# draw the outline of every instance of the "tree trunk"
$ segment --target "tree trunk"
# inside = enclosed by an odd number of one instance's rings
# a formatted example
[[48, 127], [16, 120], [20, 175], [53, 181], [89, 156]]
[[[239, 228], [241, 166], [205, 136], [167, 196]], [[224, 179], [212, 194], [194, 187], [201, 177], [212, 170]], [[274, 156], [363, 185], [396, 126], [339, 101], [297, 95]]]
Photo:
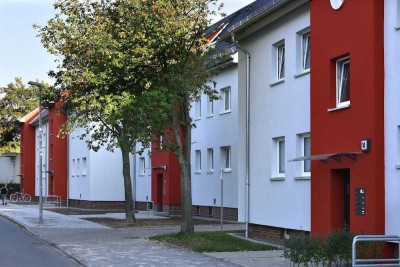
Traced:
[[123, 167], [124, 186], [125, 194], [125, 203], [126, 221], [129, 222], [135, 222], [135, 216], [133, 206], [132, 185], [131, 181], [130, 168], [129, 150], [125, 147], [121, 146], [122, 157]]
[[191, 157], [191, 123], [188, 105], [185, 105], [185, 103], [189, 103], [189, 97], [185, 95], [183, 103], [181, 106], [181, 111], [182, 119], [183, 123], [179, 123], [178, 112], [174, 113], [172, 121], [175, 136], [175, 140], [178, 147], [176, 154], [178, 158], [180, 164], [181, 170], [181, 175], [180, 179], [181, 183], [181, 211], [182, 215], [181, 228], [181, 232], [187, 234], [192, 234], [194, 230], [192, 214], [192, 202], [191, 179], [191, 163], [190, 165]]

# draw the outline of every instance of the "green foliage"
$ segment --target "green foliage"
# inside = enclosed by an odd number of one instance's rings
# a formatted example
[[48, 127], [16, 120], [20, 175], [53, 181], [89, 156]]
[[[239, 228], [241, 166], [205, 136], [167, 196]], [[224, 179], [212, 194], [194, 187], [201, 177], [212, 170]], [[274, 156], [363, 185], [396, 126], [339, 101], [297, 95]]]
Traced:
[[192, 250], [196, 252], [222, 252], [245, 251], [249, 251], [272, 250], [277, 248], [268, 245], [260, 244], [238, 238], [223, 232], [200, 232], [189, 235], [182, 233], [167, 234], [155, 236], [150, 238], [151, 239], [165, 242]]
[[19, 127], [18, 120], [33, 110], [38, 106], [38, 97], [37, 88], [33, 88], [29, 86], [24, 85], [21, 78], [15, 78], [14, 83], [10, 83], [4, 88], [0, 88], [0, 154], [9, 153], [19, 153]]
[[[348, 266], [351, 264], [352, 254], [352, 243], [355, 235], [350, 233], [346, 226], [345, 229], [331, 232], [326, 238], [323, 238], [315, 236], [306, 235], [294, 236], [289, 239], [285, 240], [284, 257], [296, 265], [301, 266], [317, 266], [321, 264], [324, 266]], [[383, 244], [379, 242], [358, 242], [356, 250], [357, 254], [357, 258], [382, 258], [383, 254], [382, 250]]]

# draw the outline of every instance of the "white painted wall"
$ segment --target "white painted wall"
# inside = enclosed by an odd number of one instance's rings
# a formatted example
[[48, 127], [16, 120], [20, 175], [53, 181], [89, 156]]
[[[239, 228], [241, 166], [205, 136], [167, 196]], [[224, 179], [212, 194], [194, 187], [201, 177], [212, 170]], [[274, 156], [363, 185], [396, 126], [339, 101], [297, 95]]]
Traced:
[[[132, 175], [136, 174], [135, 175], [136, 183], [136, 201], [143, 202], [152, 201], [151, 190], [151, 164], [150, 149], [146, 147], [141, 155], [137, 154], [135, 158], [136, 162], [136, 167], [134, 164], [132, 170]], [[140, 172], [139, 164], [139, 160], [142, 156], [145, 160], [145, 173], [143, 176]], [[135, 150], [140, 151], [142, 148], [142, 144], [138, 143]], [[132, 161], [134, 158], [132, 155]]]
[[[250, 223], [299, 230], [310, 231], [310, 180], [295, 180], [294, 177], [301, 176], [301, 163], [286, 162], [285, 181], [271, 181], [271, 177], [276, 177], [275, 169], [276, 163], [276, 147], [272, 139], [279, 137], [285, 137], [285, 143], [286, 161], [301, 156], [298, 134], [310, 133], [310, 75], [306, 74], [296, 78], [298, 73], [299, 55], [299, 32], [310, 26], [309, 5], [306, 5], [251, 35], [240, 41], [244, 48], [250, 52], [251, 62], [251, 74], [250, 82], [251, 86], [250, 133]], [[271, 86], [276, 80], [275, 68], [273, 63], [276, 59], [274, 49], [274, 43], [285, 40], [285, 82]], [[239, 76], [240, 84], [240, 98], [244, 100], [245, 82], [245, 55], [240, 52], [240, 72]], [[246, 133], [242, 126], [240, 135]]]
[[[238, 208], [238, 173], [239, 165], [245, 163], [238, 157], [238, 106], [239, 102], [238, 97], [238, 77], [237, 64], [221, 71], [214, 79], [217, 83], [216, 87], [217, 91], [229, 87], [231, 88], [231, 111], [227, 113], [222, 113], [223, 107], [223, 100], [215, 100], [213, 104], [213, 115], [209, 117], [207, 112], [208, 100], [206, 95], [201, 95], [201, 119], [195, 119], [196, 126], [192, 131], [192, 151], [191, 155], [192, 177], [192, 198], [193, 205], [208, 206], [220, 206], [221, 200], [221, 188], [220, 173], [222, 162], [221, 147], [227, 146], [231, 146], [231, 170], [223, 173], [223, 197], [224, 207]], [[214, 169], [212, 173], [207, 170], [207, 148], [213, 148]], [[195, 171], [195, 166], [195, 150], [201, 150], [201, 173]], [[194, 103], [191, 112], [192, 118], [195, 118], [195, 106]], [[239, 217], [239, 221], [245, 217]]]
[[385, 126], [385, 203], [386, 209], [385, 214], [386, 234], [400, 235], [400, 167], [400, 77], [399, 73], [400, 67], [400, 30], [397, 28], [400, 27], [400, 0], [385, 0], [384, 5], [384, 32], [385, 86], [385, 96], [384, 100], [385, 106], [385, 116], [384, 120]]
[[0, 183], [20, 183], [20, 155], [15, 153], [15, 157], [4, 156], [0, 156]]
[[[122, 157], [120, 149], [115, 149], [113, 153], [103, 148], [96, 152], [88, 149], [85, 140], [80, 140], [80, 136], [83, 131], [82, 129], [78, 129], [73, 133], [68, 136], [68, 152], [69, 158], [68, 162], [69, 188], [69, 198], [73, 199], [91, 201], [125, 201], [124, 187], [124, 183], [122, 171]], [[146, 170], [147, 174], [143, 177], [138, 175], [138, 168], [136, 168], [136, 177], [134, 177], [134, 156], [130, 155], [131, 175], [132, 182], [136, 179], [136, 186], [132, 184], [133, 189], [136, 194], [136, 201], [146, 201], [146, 197], [151, 201], [151, 176], [150, 169]], [[142, 154], [146, 157], [146, 162], [150, 164], [150, 159], [148, 155], [148, 149]], [[140, 144], [137, 149], [141, 149]], [[86, 160], [86, 167], [84, 163]]]
[[[42, 196], [48, 196], [48, 173], [45, 171], [48, 171], [48, 158], [49, 152], [48, 154], [49, 131], [49, 124], [47, 120], [43, 120], [42, 125], [42, 182]], [[39, 146], [40, 148], [40, 134], [39, 127], [40, 126], [36, 125], [35, 130], [35, 185], [35, 195], [38, 196], [40, 195], [40, 179], [39, 181], [40, 173], [40, 167], [39, 163], [40, 151]]]

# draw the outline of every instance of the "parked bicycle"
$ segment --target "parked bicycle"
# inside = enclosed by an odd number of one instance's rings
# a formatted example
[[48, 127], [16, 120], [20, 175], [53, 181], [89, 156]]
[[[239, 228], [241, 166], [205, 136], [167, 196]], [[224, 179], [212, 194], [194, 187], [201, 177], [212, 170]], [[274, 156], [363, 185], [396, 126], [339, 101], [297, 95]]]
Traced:
[[20, 201], [23, 202], [27, 202], [31, 201], [31, 195], [27, 193], [21, 192], [17, 192], [10, 194], [9, 198], [11, 202], [16, 202]]

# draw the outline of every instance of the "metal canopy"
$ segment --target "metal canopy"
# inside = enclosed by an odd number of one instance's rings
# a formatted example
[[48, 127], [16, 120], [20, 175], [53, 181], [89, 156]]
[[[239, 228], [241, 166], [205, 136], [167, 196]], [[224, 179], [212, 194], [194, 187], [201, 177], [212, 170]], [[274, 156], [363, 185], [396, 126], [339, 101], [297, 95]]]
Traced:
[[345, 156], [355, 161], [357, 160], [357, 155], [361, 154], [361, 152], [341, 152], [337, 153], [325, 154], [306, 156], [300, 157], [287, 161], [290, 162], [300, 161], [311, 160], [319, 160], [324, 162], [328, 162], [327, 161], [330, 157], [338, 162], [342, 162], [341, 161], [342, 156]]

